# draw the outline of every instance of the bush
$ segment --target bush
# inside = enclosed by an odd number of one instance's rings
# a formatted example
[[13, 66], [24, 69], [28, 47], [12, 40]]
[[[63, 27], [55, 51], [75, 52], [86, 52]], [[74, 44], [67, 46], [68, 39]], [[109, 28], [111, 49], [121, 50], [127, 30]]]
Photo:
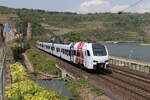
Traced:
[[21, 50], [20, 52], [21, 48], [19, 48], [19, 43], [13, 43], [11, 46], [12, 52], [13, 50], [13, 55], [15, 60], [19, 58], [20, 58], [20, 56]]
[[24, 43], [24, 49], [25, 51], [29, 49], [30, 49], [30, 43], [26, 41]]
[[16, 63], [11, 65], [10, 64], [10, 68], [12, 79], [12, 83], [11, 85], [7, 87], [8, 91], [6, 91], [6, 96], [11, 100], [66, 100], [68, 99], [61, 98], [59, 94], [57, 92], [50, 90], [46, 90], [37, 84], [33, 81], [28, 78], [24, 68], [20, 63]]

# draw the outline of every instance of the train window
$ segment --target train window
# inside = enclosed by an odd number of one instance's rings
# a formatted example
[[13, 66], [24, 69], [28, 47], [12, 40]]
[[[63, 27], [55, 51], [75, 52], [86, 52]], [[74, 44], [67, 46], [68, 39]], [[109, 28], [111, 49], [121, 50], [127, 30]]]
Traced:
[[80, 53], [78, 49], [77, 52], [77, 56], [80, 56]]
[[87, 52], [87, 56], [90, 56], [90, 53], [88, 49]]
[[76, 55], [76, 50], [74, 50], [74, 55]]
[[67, 52], [65, 48], [64, 54], [66, 55], [67, 53], [65, 52]]
[[66, 55], [68, 55], [68, 50], [66, 48]]
[[53, 47], [51, 47], [51, 50], [53, 50]]
[[57, 52], [60, 52], [60, 48], [57, 48]]
[[69, 55], [73, 56], [73, 50], [70, 51], [71, 54]]
[[67, 49], [67, 57], [69, 55], [69, 51]]
[[72, 50], [72, 57], [74, 54], [74, 50]]
[[46, 48], [49, 49], [50, 49], [50, 46], [46, 45]]
[[71, 56], [71, 50], [69, 50], [68, 53], [69, 56]]
[[69, 50], [67, 50], [67, 57], [69, 54]]
[[66, 55], [68, 55], [68, 52], [66, 48]]
[[87, 55], [85, 51], [85, 57]]

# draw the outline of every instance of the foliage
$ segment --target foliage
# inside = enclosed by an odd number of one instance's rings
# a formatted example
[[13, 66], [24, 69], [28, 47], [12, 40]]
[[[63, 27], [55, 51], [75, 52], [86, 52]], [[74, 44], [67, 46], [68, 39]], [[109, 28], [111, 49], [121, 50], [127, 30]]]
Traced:
[[0, 56], [0, 64], [1, 64], [3, 60], [2, 56]]
[[34, 69], [37, 71], [39, 71], [46, 72], [50, 74], [54, 74], [58, 73], [58, 70], [55, 66], [55, 61], [49, 58], [49, 56], [44, 53], [42, 53], [42, 52], [35, 49], [28, 49], [30, 50], [26, 50], [28, 51], [26, 52], [28, 57], [32, 64]]
[[28, 41], [24, 41], [24, 49], [25, 51], [31, 48], [30, 43]]
[[42, 41], [52, 42], [51, 38], [53, 38], [54, 34], [52, 32], [48, 34], [44, 34], [35, 36], [32, 38], [33, 42], [35, 42], [39, 40]]
[[76, 42], [81, 41], [80, 36], [80, 34], [75, 32], [71, 32], [67, 34], [64, 36], [68, 38], [69, 39], [65, 41], [73, 42]]
[[16, 42], [12, 44], [11, 47], [11, 48], [13, 52], [13, 56], [15, 60], [19, 58], [20, 57], [21, 49], [19, 47], [19, 43]]
[[[20, 58], [21, 53], [29, 49], [30, 49], [30, 45], [28, 41], [24, 41], [21, 39], [16, 39], [16, 43], [15, 41], [11, 46], [11, 48], [13, 52], [14, 59], [16, 60]], [[24, 42], [21, 42], [22, 41]]]
[[64, 36], [64, 41], [76, 41], [80, 40], [87, 41], [136, 41], [149, 42], [150, 40], [149, 36], [150, 36], [149, 32], [150, 28], [149, 26], [150, 24], [150, 13], [138, 14], [140, 13], [125, 13], [118, 15], [120, 14], [112, 13], [105, 13], [85, 14], [80, 14], [65, 12], [49, 12], [41, 10], [25, 9], [16, 9], [4, 7], [0, 7], [0, 13], [10, 13], [15, 12], [15, 14], [19, 17], [20, 21], [16, 21], [19, 23], [17, 25], [25, 34], [26, 32], [27, 23], [30, 22], [32, 23], [33, 31], [33, 35], [51, 34], [51, 30], [46, 29], [40, 24], [48, 24], [49, 26], [53, 26], [73, 29], [75, 33], [79, 33], [79, 35], [80, 39], [75, 36], [76, 40], [72, 38], [72, 34], [71, 32], [71, 37], [68, 35]]
[[11, 65], [10, 64], [10, 69], [12, 77], [12, 83], [11, 85], [7, 87], [8, 91], [6, 91], [6, 95], [9, 99], [14, 100], [66, 100], [68, 99], [61, 98], [57, 92], [49, 90], [46, 90], [37, 84], [33, 81], [28, 78], [24, 68], [20, 63], [16, 63]]

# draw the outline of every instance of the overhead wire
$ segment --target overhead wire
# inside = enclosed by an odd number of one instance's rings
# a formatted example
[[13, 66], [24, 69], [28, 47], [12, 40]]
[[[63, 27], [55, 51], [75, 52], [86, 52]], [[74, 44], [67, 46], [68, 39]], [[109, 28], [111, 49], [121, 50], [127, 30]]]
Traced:
[[120, 14], [129, 9], [137, 5], [143, 1], [145, 0], [138, 0], [138, 1], [124, 9], [118, 12], [118, 14]]

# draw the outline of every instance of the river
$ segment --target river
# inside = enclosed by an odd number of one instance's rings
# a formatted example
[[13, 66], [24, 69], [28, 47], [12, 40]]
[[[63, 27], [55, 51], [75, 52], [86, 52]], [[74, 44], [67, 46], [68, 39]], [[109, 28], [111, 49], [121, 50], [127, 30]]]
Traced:
[[109, 53], [110, 56], [115, 56], [122, 57], [130, 59], [137, 60], [150, 63], [150, 45], [142, 45], [134, 43], [106, 43], [105, 45], [107, 46]]

